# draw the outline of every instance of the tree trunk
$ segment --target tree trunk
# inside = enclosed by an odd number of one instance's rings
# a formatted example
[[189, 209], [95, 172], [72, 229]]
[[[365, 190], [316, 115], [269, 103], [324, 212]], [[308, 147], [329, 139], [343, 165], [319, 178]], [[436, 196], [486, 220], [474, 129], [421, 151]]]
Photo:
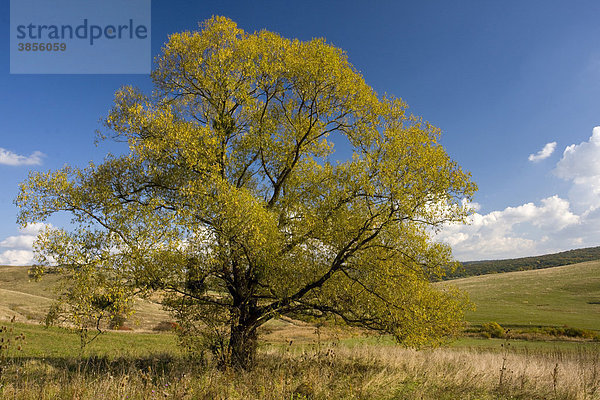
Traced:
[[229, 344], [228, 349], [229, 363], [233, 368], [246, 370], [252, 368], [257, 350], [257, 326], [256, 322], [258, 318], [256, 303], [255, 299], [250, 298], [240, 302], [237, 304], [236, 311], [232, 319]]
[[257, 349], [257, 336], [255, 328], [239, 324], [232, 326], [231, 331], [229, 345], [229, 354], [231, 366], [238, 369], [250, 369], [254, 362]]

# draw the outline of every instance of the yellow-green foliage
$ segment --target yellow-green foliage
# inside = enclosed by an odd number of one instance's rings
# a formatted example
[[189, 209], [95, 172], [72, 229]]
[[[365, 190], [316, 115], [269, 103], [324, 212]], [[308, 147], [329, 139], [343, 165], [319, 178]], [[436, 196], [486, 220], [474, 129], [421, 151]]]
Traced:
[[[378, 96], [349, 62], [344, 52], [317, 38], [308, 42], [287, 39], [266, 31], [246, 33], [228, 18], [216, 17], [201, 24], [201, 31], [172, 34], [163, 49], [152, 75], [156, 89], [150, 97], [129, 86], [116, 92], [115, 104], [105, 121], [106, 135], [128, 143], [129, 153], [80, 170], [69, 166], [54, 172], [33, 174], [22, 186], [18, 201], [21, 224], [41, 221], [57, 211], [69, 211], [79, 227], [70, 233], [60, 229], [46, 230], [37, 241], [37, 255], [42, 265], [55, 265], [69, 277], [58, 314], [67, 313], [76, 323], [88, 325], [106, 316], [128, 313], [131, 295], [158, 290], [168, 295], [167, 302], [190, 331], [208, 329], [221, 335], [223, 327], [231, 328], [228, 350], [234, 357], [250, 355], [258, 326], [278, 315], [292, 313], [322, 317], [333, 316], [350, 324], [387, 332], [407, 344], [416, 346], [436, 341], [460, 328], [466, 299], [456, 291], [433, 288], [428, 282], [453, 266], [449, 248], [430, 241], [432, 229], [448, 221], [464, 221], [470, 210], [464, 206], [476, 187], [439, 144], [440, 130], [409, 114], [401, 99]], [[353, 155], [347, 160], [334, 158], [333, 134], [347, 137]]]
[[492, 338], [503, 338], [506, 336], [506, 332], [504, 328], [494, 321], [482, 324], [481, 328], [481, 332], [485, 337]]

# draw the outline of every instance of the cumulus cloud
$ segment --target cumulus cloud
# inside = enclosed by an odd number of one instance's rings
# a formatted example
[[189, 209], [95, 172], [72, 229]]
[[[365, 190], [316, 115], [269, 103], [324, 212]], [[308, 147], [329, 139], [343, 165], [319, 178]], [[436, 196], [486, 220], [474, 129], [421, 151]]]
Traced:
[[34, 262], [33, 252], [30, 250], [6, 250], [0, 254], [0, 265], [25, 266], [32, 265]]
[[545, 248], [550, 248], [554, 244], [554, 239], [559, 240], [560, 232], [571, 226], [580, 224], [581, 217], [571, 212], [568, 201], [557, 196], [553, 196], [541, 200], [540, 204], [528, 203], [515, 207], [508, 207], [501, 211], [493, 211], [486, 214], [474, 213], [469, 220], [469, 225], [451, 225], [443, 229], [437, 238], [453, 247], [455, 256], [462, 260], [490, 259], [522, 256], [544, 251]]
[[[576, 248], [596, 246], [600, 245], [600, 127], [595, 127], [590, 138], [584, 142], [566, 147], [553, 172], [558, 177], [572, 183], [566, 199], [556, 195], [543, 199], [536, 203], [531, 202], [499, 211], [492, 211], [486, 214], [477, 212], [470, 217], [470, 225], [453, 225], [445, 227], [438, 235], [438, 239], [452, 246], [456, 257], [461, 261], [518, 257], [562, 251]], [[548, 144], [538, 153], [529, 157], [532, 162], [546, 158], [554, 151], [556, 144], [553, 142]]]
[[34, 255], [32, 250], [32, 246], [40, 230], [47, 226], [51, 226], [49, 224], [39, 223], [35, 223], [27, 226], [27, 227], [19, 229], [20, 234], [7, 237], [0, 241], [0, 265], [31, 265], [34, 261]]
[[590, 212], [600, 207], [600, 126], [593, 129], [592, 135], [588, 140], [577, 145], [574, 144], [566, 147], [564, 151], [561, 159], [557, 164], [554, 172], [558, 177], [572, 182], [572, 186], [569, 192], [569, 197], [576, 209], [581, 212]]
[[537, 162], [547, 158], [553, 153], [556, 147], [557, 143], [555, 142], [550, 142], [545, 145], [542, 150], [539, 151], [535, 154], [530, 154], [528, 158], [529, 161], [533, 162]]
[[38, 233], [43, 229], [47, 227], [52, 227], [52, 225], [51, 224], [38, 222], [39, 223], [31, 223], [26, 226], [27, 227], [19, 228], [20, 233], [27, 234], [37, 236]]
[[0, 241], [0, 247], [7, 248], [31, 248], [36, 236], [32, 235], [19, 235], [17, 236], [10, 236], [4, 240]]
[[43, 152], [37, 151], [33, 152], [31, 155], [27, 156], [20, 155], [12, 152], [3, 148], [0, 148], [0, 164], [12, 166], [31, 165], [38, 165], [42, 164], [42, 158], [45, 156]]

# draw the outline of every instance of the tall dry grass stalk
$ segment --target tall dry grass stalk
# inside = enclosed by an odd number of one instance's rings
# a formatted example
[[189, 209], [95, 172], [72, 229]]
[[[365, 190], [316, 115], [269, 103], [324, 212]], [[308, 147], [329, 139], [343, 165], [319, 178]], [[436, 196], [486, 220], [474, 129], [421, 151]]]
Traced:
[[329, 345], [318, 351], [316, 347], [274, 346], [262, 349], [256, 368], [250, 372], [221, 371], [208, 365], [195, 364], [185, 359], [164, 355], [143, 359], [118, 359], [94, 358], [81, 360], [63, 359], [52, 360], [30, 359], [12, 363], [0, 379], [0, 398], [15, 399], [289, 399], [575, 399], [600, 399], [600, 353], [581, 347], [579, 351], [511, 352], [489, 352], [459, 349], [444, 349], [417, 351], [391, 346], [366, 345], [358, 347]]

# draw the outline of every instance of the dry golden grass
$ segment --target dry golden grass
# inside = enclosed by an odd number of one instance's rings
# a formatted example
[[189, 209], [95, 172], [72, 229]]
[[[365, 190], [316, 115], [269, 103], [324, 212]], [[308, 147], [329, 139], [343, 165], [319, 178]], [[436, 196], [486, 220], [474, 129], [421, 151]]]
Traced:
[[[25, 322], [34, 323], [43, 321], [50, 306], [56, 297], [54, 290], [59, 276], [49, 274], [39, 281], [30, 281], [27, 272], [29, 267], [15, 266], [0, 266], [0, 320], [9, 320], [14, 317], [16, 322]], [[127, 326], [137, 331], [149, 331], [162, 321], [167, 321], [171, 319], [170, 315], [153, 299], [144, 299], [138, 298], [135, 303], [134, 309], [135, 313], [127, 322]]]
[[365, 330], [332, 324], [330, 323], [318, 324], [308, 323], [283, 316], [278, 319], [271, 320], [261, 327], [259, 332], [261, 341], [265, 343], [279, 344], [286, 343], [303, 344], [320, 342], [328, 342], [357, 337], [364, 337], [366, 333]]
[[34, 359], [24, 359], [8, 366], [0, 377], [0, 398], [23, 399], [231, 399], [447, 399], [600, 399], [600, 353], [581, 347], [580, 351], [520, 352], [484, 352], [464, 349], [410, 350], [395, 346], [366, 346], [354, 347], [331, 344], [320, 349], [310, 346], [269, 346], [261, 349], [255, 370], [248, 372], [215, 369], [210, 363], [196, 363], [181, 357], [166, 355], [142, 358]]
[[[256, 368], [250, 372], [222, 371], [213, 367], [209, 359], [206, 363], [190, 360], [173, 351], [153, 356], [140, 355], [159, 350], [156, 344], [149, 346], [147, 352], [134, 353], [118, 350], [107, 356], [83, 358], [62, 355], [46, 356], [42, 351], [6, 361], [0, 367], [0, 398], [23, 399], [263, 399], [448, 399], [545, 399], [600, 400], [600, 352], [597, 347], [583, 344], [575, 349], [542, 348], [535, 350], [505, 346], [505, 351], [466, 349], [409, 350], [388, 343], [352, 345], [359, 341], [347, 340], [341, 345], [338, 339], [347, 339], [362, 332], [344, 330], [326, 325], [320, 327], [283, 317], [266, 325], [260, 334], [265, 343], [260, 351]], [[0, 282], [0, 317], [16, 315], [24, 320], [43, 318], [47, 305], [52, 301], [52, 293], [46, 290], [52, 282], [28, 283], [24, 267], [1, 267]], [[155, 301], [142, 300], [137, 303], [138, 312], [127, 324], [137, 330], [148, 330], [169, 317]], [[136, 338], [136, 348], [145, 346]]]
[[[14, 317], [17, 322], [37, 323], [44, 320], [46, 314], [56, 295], [53, 290], [59, 277], [52, 275], [48, 275], [38, 282], [30, 281], [27, 273], [28, 267], [16, 266], [0, 266], [0, 321], [7, 321]], [[264, 339], [269, 342], [282, 343], [292, 341], [303, 343], [317, 340], [320, 335], [320, 340], [330, 340], [355, 335], [358, 331], [326, 326], [317, 329], [314, 325], [284, 317], [278, 320], [270, 321], [262, 330]], [[144, 332], [152, 331], [160, 322], [173, 320], [170, 314], [159, 305], [160, 296], [157, 295], [149, 298], [137, 298], [134, 307], [134, 313], [124, 324], [133, 331]]]

